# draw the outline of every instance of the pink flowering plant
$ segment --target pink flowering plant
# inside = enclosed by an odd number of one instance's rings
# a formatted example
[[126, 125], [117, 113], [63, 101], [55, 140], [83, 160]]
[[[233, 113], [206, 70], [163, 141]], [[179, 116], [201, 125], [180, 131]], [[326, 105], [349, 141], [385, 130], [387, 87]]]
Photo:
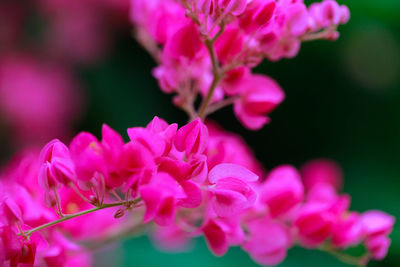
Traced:
[[[315, 3], [308, 7], [300, 0], [131, 0], [131, 16], [137, 40], [159, 63], [153, 72], [164, 92], [174, 94], [173, 103], [189, 114], [189, 123], [180, 127], [156, 117], [145, 127], [134, 127], [127, 130], [130, 141], [125, 142], [121, 136], [107, 125], [103, 125], [101, 140], [87, 132], [78, 133], [68, 146], [56, 139], [50, 142], [39, 151], [26, 151], [15, 157], [0, 175], [0, 266], [91, 266], [91, 250], [116, 238], [147, 228], [158, 246], [176, 249], [184, 248], [191, 239], [198, 236], [204, 236], [211, 252], [217, 256], [223, 256], [231, 246], [241, 246], [259, 265], [270, 266], [282, 263], [291, 247], [297, 246], [324, 251], [349, 264], [365, 266], [372, 260], [380, 260], [385, 257], [391, 242], [389, 237], [395, 221], [393, 217], [381, 211], [373, 210], [362, 213], [349, 210], [351, 196], [341, 193], [342, 173], [338, 165], [327, 159], [314, 160], [307, 163], [299, 170], [290, 165], [281, 165], [269, 171], [264, 170], [242, 138], [224, 130], [218, 124], [205, 120], [208, 115], [231, 104], [238, 120], [248, 129], [257, 130], [270, 122], [269, 114], [284, 100], [285, 94], [277, 82], [265, 75], [252, 73], [252, 69], [265, 59], [272, 61], [294, 57], [298, 53], [302, 42], [318, 39], [335, 40], [339, 35], [337, 28], [348, 21], [350, 16], [349, 9], [332, 0]], [[347, 248], [364, 247], [361, 255], [348, 254]]]

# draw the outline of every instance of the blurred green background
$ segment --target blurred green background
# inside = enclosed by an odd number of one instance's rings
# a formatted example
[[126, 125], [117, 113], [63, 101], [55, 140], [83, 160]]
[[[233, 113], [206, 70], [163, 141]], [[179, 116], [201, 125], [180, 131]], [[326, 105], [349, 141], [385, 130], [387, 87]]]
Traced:
[[[260, 131], [254, 132], [247, 131], [236, 120], [230, 107], [213, 115], [212, 119], [220, 123], [227, 129], [241, 134], [267, 169], [283, 163], [289, 163], [298, 166], [308, 160], [321, 157], [332, 158], [342, 165], [345, 175], [344, 191], [352, 196], [352, 209], [361, 212], [370, 209], [381, 209], [400, 218], [400, 17], [400, 0], [350, 0], [338, 2], [348, 5], [352, 14], [349, 24], [340, 28], [341, 37], [337, 42], [318, 41], [304, 44], [300, 53], [295, 59], [281, 61], [277, 63], [263, 62], [255, 71], [269, 75], [277, 80], [286, 92], [287, 98], [281, 106], [271, 114], [272, 122]], [[128, 31], [119, 35], [117, 44], [112, 53], [98, 65], [79, 69], [79, 75], [87, 89], [88, 108], [85, 116], [76, 130], [88, 130], [100, 136], [101, 123], [105, 122], [125, 135], [126, 128], [134, 126], [145, 126], [156, 114], [170, 122], [185, 123], [187, 119], [184, 113], [172, 106], [171, 97], [163, 94], [158, 88], [156, 80], [151, 76], [151, 70], [155, 65], [147, 53], [136, 44]], [[183, 253], [170, 254], [159, 252], [145, 236], [110, 246], [96, 254], [96, 266], [210, 266], [256, 266], [243, 251], [233, 247], [223, 258], [216, 258], [208, 250], [203, 239], [195, 240], [192, 249]], [[281, 266], [347, 266], [324, 253], [297, 248], [289, 251], [288, 258]], [[392, 235], [393, 243], [387, 258], [381, 262], [373, 262], [368, 266], [400, 266], [400, 230], [397, 223]]]

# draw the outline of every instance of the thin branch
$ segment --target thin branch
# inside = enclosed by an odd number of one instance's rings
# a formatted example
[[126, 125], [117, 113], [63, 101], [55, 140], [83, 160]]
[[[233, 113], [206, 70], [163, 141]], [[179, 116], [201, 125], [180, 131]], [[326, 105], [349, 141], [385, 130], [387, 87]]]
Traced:
[[336, 249], [329, 245], [323, 245], [318, 248], [318, 249], [329, 254], [333, 256], [339, 260], [350, 265], [358, 266], [359, 267], [363, 267], [367, 266], [369, 259], [369, 255], [367, 254], [363, 255], [359, 257], [352, 256], [341, 251]]
[[[108, 204], [103, 204], [102, 206], [87, 210], [80, 212], [74, 214], [66, 215], [62, 218], [42, 225], [27, 231], [22, 232], [18, 234], [19, 236], [23, 235], [27, 237], [31, 236], [34, 232], [50, 227], [65, 221], [84, 215], [104, 209], [114, 207], [120, 206], [127, 205], [127, 201], [123, 201], [123, 202], [112, 203]], [[129, 205], [134, 205], [138, 204], [141, 200], [142, 199], [137, 199], [135, 200], [129, 201]]]
[[205, 43], [205, 44], [208, 50], [212, 62], [213, 80], [208, 91], [207, 95], [203, 100], [199, 108], [198, 114], [201, 119], [204, 120], [205, 116], [207, 115], [206, 112], [207, 108], [210, 103], [215, 90], [219, 82], [223, 76], [220, 69], [218, 60], [215, 49], [214, 48], [214, 44], [217, 39], [223, 32], [225, 28], [225, 23], [223, 22], [222, 21], [219, 32], [215, 35], [213, 39], [206, 38]]
[[214, 104], [211, 104], [207, 109], [206, 114], [207, 116], [225, 107], [233, 104], [238, 98], [238, 96], [234, 96], [225, 99]]

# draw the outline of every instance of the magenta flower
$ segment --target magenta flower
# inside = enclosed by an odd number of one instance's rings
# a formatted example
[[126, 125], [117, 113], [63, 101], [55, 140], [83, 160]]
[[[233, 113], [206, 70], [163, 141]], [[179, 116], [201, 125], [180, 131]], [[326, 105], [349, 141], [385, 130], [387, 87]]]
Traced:
[[146, 206], [146, 212], [143, 219], [144, 223], [148, 222], [153, 219], [158, 224], [162, 226], [172, 224], [175, 214], [178, 201], [185, 198], [185, 193], [179, 185], [176, 180], [169, 175], [164, 173], [160, 173], [152, 177], [149, 183], [145, 184], [140, 187], [140, 195], [144, 202]]
[[262, 185], [260, 189], [260, 201], [268, 207], [269, 213], [271, 217], [275, 217], [283, 215], [289, 212], [300, 203], [303, 199], [303, 186], [301, 182], [300, 175], [294, 167], [287, 165], [282, 166], [278, 167], [271, 171], [266, 180]]
[[292, 243], [289, 235], [289, 231], [282, 225], [274, 222], [268, 218], [264, 218], [260, 220], [251, 221], [248, 225], [250, 236], [248, 240], [242, 245], [243, 249], [249, 253], [253, 260], [262, 265], [271, 266], [276, 265], [283, 261], [286, 257], [288, 248], [290, 247]]
[[192, 154], [199, 154], [203, 152], [206, 148], [208, 140], [208, 130], [207, 128], [200, 119], [196, 119], [196, 120], [184, 126], [178, 130], [175, 139], [174, 143], [177, 150], [182, 152], [185, 151], [187, 156], [189, 156]]
[[208, 178], [209, 183], [211, 184], [207, 189], [213, 194], [212, 205], [216, 214], [222, 217], [228, 217], [237, 215], [252, 205], [255, 201], [257, 196], [255, 190], [251, 187], [250, 183], [258, 180], [258, 176], [247, 169], [241, 166], [233, 164], [219, 164], [212, 169], [209, 173]]
[[242, 92], [239, 99], [234, 103], [234, 110], [235, 114], [242, 124], [252, 130], [257, 130], [270, 121], [270, 120], [266, 115], [277, 107], [283, 100], [285, 96], [282, 90], [276, 82], [270, 78], [260, 75], [251, 75], [239, 86], [243, 89], [238, 90]]

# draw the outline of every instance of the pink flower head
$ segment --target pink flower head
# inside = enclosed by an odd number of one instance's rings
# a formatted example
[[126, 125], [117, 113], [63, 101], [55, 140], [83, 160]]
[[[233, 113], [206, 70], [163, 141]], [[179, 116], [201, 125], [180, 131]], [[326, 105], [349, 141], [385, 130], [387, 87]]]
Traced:
[[336, 25], [343, 24], [347, 23], [350, 17], [350, 13], [347, 7], [343, 5], [344, 6], [340, 6], [337, 2], [333, 0], [325, 0], [320, 3], [315, 3], [310, 6], [310, 13], [311, 17], [314, 27], [314, 29], [318, 29], [330, 26], [331, 25]]
[[276, 265], [283, 261], [287, 254], [287, 250], [291, 245], [292, 242], [287, 230], [284, 226], [277, 223], [268, 218], [265, 218], [249, 222], [247, 226], [249, 230], [250, 234], [249, 238], [243, 246], [243, 249], [248, 252], [253, 260], [260, 264], [269, 266]]
[[199, 35], [198, 27], [192, 22], [184, 25], [179, 29], [169, 39], [166, 44], [164, 50], [172, 59], [178, 60], [186, 60], [191, 61], [195, 59], [204, 46], [200, 38], [200, 33]]
[[366, 247], [368, 251], [371, 255], [373, 259], [377, 260], [381, 260], [385, 258], [388, 252], [391, 242], [390, 238], [389, 238], [385, 236], [376, 236], [366, 240]]
[[332, 244], [337, 247], [342, 248], [346, 248], [350, 246], [358, 244], [361, 240], [363, 235], [363, 230], [360, 223], [360, 218], [359, 214], [352, 212], [354, 213], [344, 214], [339, 217], [338, 221], [334, 224], [332, 235]]
[[140, 187], [140, 195], [144, 202], [146, 207], [146, 212], [143, 219], [144, 223], [146, 223], [153, 219], [158, 224], [162, 226], [170, 225], [173, 222], [177, 205], [179, 200], [184, 199], [186, 195], [183, 189], [179, 185], [177, 181], [169, 175], [165, 173], [158, 173], [153, 176], [148, 184], [145, 184]]
[[187, 156], [194, 154], [201, 154], [206, 148], [208, 141], [208, 129], [199, 118], [180, 128], [177, 132], [174, 143], [177, 150], [182, 152], [185, 151]]
[[66, 185], [76, 180], [75, 167], [73, 163], [68, 149], [62, 142], [56, 139], [49, 142], [42, 150], [40, 156], [40, 161], [42, 164], [41, 168], [39, 172], [39, 180], [43, 187], [47, 190], [49, 190], [49, 188], [53, 188], [59, 183]]
[[250, 207], [256, 201], [256, 194], [250, 184], [250, 183], [258, 180], [258, 176], [242, 166], [234, 164], [224, 163], [226, 164], [220, 164], [216, 166], [209, 172], [208, 179], [211, 185], [208, 189], [213, 194], [212, 203], [212, 207], [217, 215], [223, 217], [228, 217], [240, 214], [244, 210]]
[[361, 216], [360, 221], [365, 233], [367, 237], [371, 237], [383, 235], [387, 235], [391, 233], [395, 222], [395, 218], [392, 216], [385, 213], [381, 211], [373, 210], [365, 212]]
[[[161, 1], [157, 8], [154, 9], [147, 19], [147, 25], [144, 25], [149, 28], [149, 32], [156, 42], [161, 44], [165, 44], [170, 37], [182, 26], [180, 25], [187, 23], [184, 10], [180, 5], [173, 1]], [[139, 13], [136, 9], [133, 13]]]
[[236, 27], [227, 28], [217, 40], [215, 44], [215, 47], [218, 58], [222, 64], [227, 64], [236, 58], [234, 57], [239, 55], [243, 48], [243, 43], [244, 45], [245, 38], [244, 34], [242, 34], [240, 29]]
[[245, 235], [243, 230], [240, 226], [239, 221], [234, 219], [210, 219], [203, 225], [201, 229], [206, 239], [208, 245], [211, 251], [217, 256], [223, 256], [227, 251], [230, 245], [240, 245], [244, 241]]
[[11, 225], [18, 222], [23, 222], [21, 211], [21, 210], [17, 204], [14, 199], [13, 199], [8, 196], [2, 196], [3, 199], [1, 200], [0, 205], [0, 222], [2, 222], [7, 225], [11, 224]]
[[51, 247], [42, 253], [41, 254], [41, 264], [47, 266], [51, 267], [67, 265], [71, 266], [84, 267], [88, 267], [92, 265], [91, 255], [81, 247], [77, 244], [73, 243], [64, 236], [58, 232], [53, 232], [50, 238]]
[[244, 12], [246, 8], [247, 2], [249, 0], [218, 0], [218, 4], [221, 9], [225, 11], [225, 13], [229, 13], [228, 12], [236, 16], [237, 16]]
[[30, 236], [29, 240], [24, 237], [18, 237], [14, 229], [8, 226], [0, 226], [0, 247], [1, 251], [0, 258], [0, 264], [3, 266], [34, 266], [36, 254], [43, 252], [48, 246], [47, 242], [43, 238], [39, 233], [35, 233], [31, 236]]
[[252, 130], [257, 130], [270, 121], [266, 115], [276, 108], [283, 100], [285, 96], [284, 93], [278, 84], [271, 78], [261, 75], [251, 75], [240, 85], [243, 89], [239, 90], [244, 93], [242, 93], [239, 99], [234, 104], [234, 113], [244, 126]]
[[195, 1], [197, 5], [197, 10], [204, 14], [211, 15], [215, 12], [216, 8], [216, 1], [218, 0], [199, 0]]
[[341, 169], [339, 165], [335, 162], [331, 160], [325, 159], [317, 159], [319, 160], [314, 160], [306, 163], [301, 169], [301, 173], [306, 190], [310, 190], [313, 187], [319, 184], [325, 184], [333, 187], [337, 192], [342, 188], [343, 180], [343, 174]]
[[170, 157], [163, 157], [158, 160], [158, 172], [165, 172], [169, 174], [179, 181], [191, 179], [192, 180], [199, 183], [203, 183], [206, 180], [208, 171], [207, 164], [207, 157], [201, 154], [197, 154], [192, 157], [188, 162], [177, 160]]
[[137, 193], [139, 185], [147, 180], [149, 175], [150, 177], [156, 168], [153, 154], [144, 146], [140, 143], [129, 142], [124, 145], [119, 164], [118, 163], [118, 168], [120, 171], [120, 177], [122, 181], [126, 181], [125, 188], [126, 189], [130, 188], [133, 189], [133, 194]]
[[272, 170], [263, 184], [260, 190], [260, 201], [268, 206], [269, 212], [272, 217], [276, 217], [285, 214], [291, 210], [300, 203], [303, 199], [303, 193], [304, 189], [300, 179], [300, 175], [297, 170], [293, 167], [288, 165], [283, 165]]
[[239, 89], [243, 89], [239, 86], [243, 80], [247, 78], [248, 75], [250, 75], [250, 69], [247, 67], [239, 67], [229, 71], [226, 73], [222, 82], [222, 86], [225, 94], [229, 96], [236, 95], [240, 93]]
[[300, 241], [304, 246], [309, 247], [316, 247], [322, 244], [327, 238], [331, 236], [332, 232], [333, 224], [335, 221], [336, 216], [331, 212], [329, 204], [323, 203], [312, 202], [306, 204], [301, 208], [297, 217], [295, 221], [295, 226], [298, 230], [298, 237]]
[[294, 2], [286, 1], [286, 3], [282, 2], [280, 7], [280, 11], [284, 16], [284, 21], [286, 30], [293, 36], [299, 36], [305, 33], [307, 29], [308, 23], [308, 12], [305, 4], [300, 1]]
[[241, 28], [248, 32], [252, 32], [268, 24], [272, 19], [275, 12], [276, 6], [276, 1], [272, 0], [255, 0], [249, 3], [248, 7], [245, 12], [240, 18], [239, 23]]
[[106, 174], [106, 165], [104, 161], [102, 146], [95, 136], [87, 132], [82, 132], [75, 137], [72, 141], [70, 145], [70, 149], [71, 157], [76, 166], [77, 179], [81, 181], [87, 181], [91, 180], [96, 172]]
[[8, 226], [0, 226], [0, 263], [1, 266], [5, 266], [3, 262], [16, 258], [20, 252], [22, 248], [17, 236], [12, 227]]
[[149, 150], [156, 157], [164, 156], [168, 154], [170, 150], [172, 145], [172, 141], [175, 135], [177, 128], [177, 124], [173, 124], [169, 125], [164, 121], [155, 116], [152, 122], [145, 128], [137, 127], [128, 129], [128, 134], [132, 142], [139, 142]]

